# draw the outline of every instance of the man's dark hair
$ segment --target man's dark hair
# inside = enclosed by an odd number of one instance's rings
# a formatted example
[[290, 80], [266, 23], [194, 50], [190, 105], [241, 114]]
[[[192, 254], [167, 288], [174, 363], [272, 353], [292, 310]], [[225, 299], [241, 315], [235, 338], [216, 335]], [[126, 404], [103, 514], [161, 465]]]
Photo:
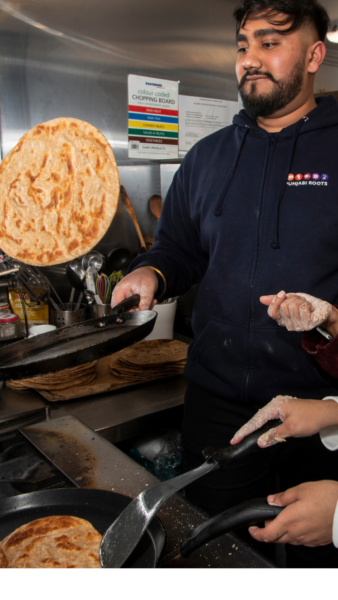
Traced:
[[[319, 4], [316, 0], [242, 0], [237, 6], [233, 14], [236, 21], [236, 33], [237, 37], [241, 27], [245, 25], [246, 21], [252, 17], [256, 17], [261, 14], [272, 26], [291, 25], [286, 29], [280, 32], [284, 34], [287, 34], [298, 29], [305, 24], [312, 24], [317, 31], [319, 40], [324, 41], [330, 21], [328, 14], [325, 8]], [[285, 14], [285, 19], [275, 18], [281, 14]]]

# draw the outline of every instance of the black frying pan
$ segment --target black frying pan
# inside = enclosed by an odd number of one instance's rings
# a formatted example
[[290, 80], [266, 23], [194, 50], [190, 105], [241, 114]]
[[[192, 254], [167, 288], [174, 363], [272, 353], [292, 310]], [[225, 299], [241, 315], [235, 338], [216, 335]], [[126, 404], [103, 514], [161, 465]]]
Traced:
[[152, 331], [157, 315], [156, 311], [147, 311], [125, 312], [137, 306], [140, 299], [139, 295], [134, 295], [115, 306], [112, 313], [105, 317], [89, 320], [78, 324], [60, 328], [54, 331], [20, 341], [0, 349], [0, 381], [22, 379], [55, 372], [83, 364], [104, 357], [134, 344], [143, 339]]
[[[115, 493], [101, 490], [81, 489], [59, 489], [35, 492], [9, 498], [0, 501], [0, 541], [19, 527], [33, 520], [47, 516], [68, 515], [86, 519], [102, 534], [132, 500], [128, 497]], [[141, 542], [125, 564], [123, 568], [155, 568], [165, 542], [165, 533], [159, 520], [154, 518]]]
[[203, 545], [220, 536], [243, 527], [257, 524], [277, 517], [283, 509], [283, 507], [273, 506], [269, 505], [266, 498], [257, 498], [232, 507], [203, 523], [192, 531], [189, 534], [183, 541], [180, 548], [181, 556], [186, 557]]

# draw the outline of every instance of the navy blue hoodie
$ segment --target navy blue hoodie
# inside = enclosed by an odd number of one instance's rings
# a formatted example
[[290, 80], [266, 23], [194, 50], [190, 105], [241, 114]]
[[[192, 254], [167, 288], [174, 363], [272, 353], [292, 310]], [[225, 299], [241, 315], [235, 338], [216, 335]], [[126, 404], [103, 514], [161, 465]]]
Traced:
[[201, 282], [194, 308], [192, 324], [195, 337], [190, 347], [185, 374], [190, 381], [231, 401], [266, 403], [276, 394], [287, 394], [304, 398], [319, 398], [338, 392], [338, 382], [323, 371], [301, 346], [302, 334], [288, 331], [267, 316], [267, 308], [260, 303], [259, 296], [280, 292], [305, 292], [333, 303], [338, 304], [338, 104], [333, 96], [317, 98], [317, 107], [305, 118], [281, 131], [273, 138], [242, 110], [234, 119], [233, 124], [203, 139], [190, 150], [176, 174], [167, 196], [156, 233], [157, 241], [146, 255], [139, 256], [132, 264], [132, 270], [143, 265], [152, 265], [163, 271], [168, 283], [166, 297], [183, 294], [193, 283]]

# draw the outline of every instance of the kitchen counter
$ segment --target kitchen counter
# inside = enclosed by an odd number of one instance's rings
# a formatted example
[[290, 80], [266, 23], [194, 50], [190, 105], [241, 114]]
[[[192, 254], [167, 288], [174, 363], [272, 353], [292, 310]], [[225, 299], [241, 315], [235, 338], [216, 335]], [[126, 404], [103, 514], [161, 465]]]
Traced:
[[[51, 420], [72, 415], [107, 440], [114, 443], [137, 435], [156, 430], [156, 427], [169, 427], [178, 423], [182, 412], [186, 382], [184, 375], [170, 378], [72, 401], [50, 403], [33, 390], [19, 391], [4, 387], [0, 391], [0, 419], [28, 411], [49, 406]], [[208, 544], [187, 559], [172, 560], [165, 566], [175, 568], [268, 568], [272, 566], [265, 558], [245, 544], [234, 535], [227, 534]], [[156, 478], [113, 445], [109, 445], [111, 454], [111, 468], [108, 488], [102, 481], [87, 487], [99, 487], [134, 497], [143, 490], [157, 482]], [[180, 543], [187, 533], [208, 517], [204, 513], [176, 494], [162, 508], [159, 515], [167, 534], [166, 553], [178, 550]], [[83, 469], [80, 463], [78, 473], [74, 473], [74, 479], [82, 475]]]
[[0, 390], [0, 419], [27, 411], [49, 406], [51, 418], [56, 418], [68, 415], [73, 415], [111, 442], [115, 443], [152, 431], [158, 427], [171, 427], [173, 423], [179, 421], [182, 410], [186, 385], [186, 381], [183, 375], [169, 378], [129, 387], [113, 392], [104, 393], [64, 402], [48, 402], [39, 393], [32, 390], [15, 390], [5, 387]]

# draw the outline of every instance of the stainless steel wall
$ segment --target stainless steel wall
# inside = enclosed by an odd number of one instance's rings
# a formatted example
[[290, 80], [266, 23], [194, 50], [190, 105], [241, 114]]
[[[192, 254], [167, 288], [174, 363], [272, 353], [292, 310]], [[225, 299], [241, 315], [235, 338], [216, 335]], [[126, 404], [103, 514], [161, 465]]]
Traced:
[[[13, 0], [7, 2], [0, 0], [0, 91], [1, 113], [1, 147], [3, 156], [15, 145], [23, 134], [38, 123], [61, 116], [71, 116], [90, 122], [102, 131], [111, 144], [119, 166], [121, 180], [131, 199], [144, 234], [152, 234], [156, 223], [150, 213], [147, 201], [152, 194], [161, 194], [160, 164], [142, 161], [130, 162], [127, 156], [127, 75], [131, 73], [180, 81], [180, 94], [237, 100], [237, 88], [234, 73], [235, 50], [234, 43], [234, 29], [231, 15], [235, 2], [224, 0], [172, 0], [168, 3], [151, 0], [58, 0]], [[98, 247], [102, 252], [110, 247], [126, 245], [135, 253], [139, 250], [138, 239], [124, 207], [120, 205], [112, 226]], [[166, 179], [162, 187], [167, 190], [168, 178], [175, 168], [165, 170]]]

